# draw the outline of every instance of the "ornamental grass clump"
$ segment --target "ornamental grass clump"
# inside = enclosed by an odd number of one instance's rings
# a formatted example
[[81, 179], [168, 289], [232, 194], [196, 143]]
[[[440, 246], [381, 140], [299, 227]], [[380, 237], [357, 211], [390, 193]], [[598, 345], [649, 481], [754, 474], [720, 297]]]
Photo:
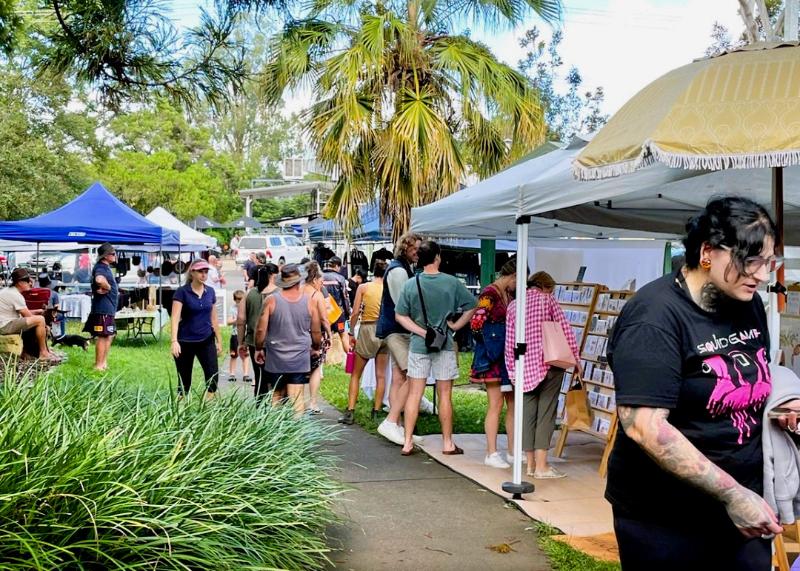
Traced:
[[333, 520], [332, 503], [341, 490], [330, 475], [331, 459], [320, 450], [319, 443], [325, 437], [319, 424], [293, 419], [285, 408], [255, 407], [252, 400], [231, 395], [206, 404], [198, 396], [185, 402], [122, 387], [110, 381], [98, 383], [86, 380], [42, 379], [34, 383], [7, 377], [0, 391], [0, 559], [3, 569], [199, 569], [207, 570], [282, 569], [316, 569], [325, 563], [324, 527]]

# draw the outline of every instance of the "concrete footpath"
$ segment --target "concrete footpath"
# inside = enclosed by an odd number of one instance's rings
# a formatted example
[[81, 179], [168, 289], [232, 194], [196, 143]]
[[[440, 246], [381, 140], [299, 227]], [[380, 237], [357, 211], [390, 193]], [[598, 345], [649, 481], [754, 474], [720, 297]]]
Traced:
[[499, 497], [438, 463], [422, 452], [405, 458], [400, 455], [400, 448], [380, 437], [369, 434], [357, 425], [346, 427], [336, 424], [339, 412], [326, 405], [320, 421], [342, 428], [338, 440], [326, 443], [330, 451], [339, 457], [340, 478], [351, 490], [344, 495], [337, 510], [343, 521], [328, 530], [332, 569], [361, 571], [380, 570], [482, 570], [500, 568], [508, 570], [550, 570], [550, 565], [536, 542], [535, 522]]

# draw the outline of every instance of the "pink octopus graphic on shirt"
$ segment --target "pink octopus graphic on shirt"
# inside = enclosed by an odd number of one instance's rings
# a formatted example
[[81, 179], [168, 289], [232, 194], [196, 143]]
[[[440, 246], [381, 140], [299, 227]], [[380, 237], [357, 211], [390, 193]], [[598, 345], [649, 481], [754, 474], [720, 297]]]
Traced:
[[766, 351], [763, 347], [757, 351], [756, 358], [741, 351], [735, 350], [726, 355], [716, 355], [706, 358], [703, 365], [704, 372], [709, 373], [713, 372], [717, 378], [716, 384], [707, 404], [707, 410], [714, 416], [729, 414], [733, 425], [739, 432], [738, 444], [742, 444], [745, 433], [749, 438], [752, 428], [759, 420], [751, 414], [751, 410], [764, 403], [769, 395], [771, 388], [771, 379], [766, 358]]

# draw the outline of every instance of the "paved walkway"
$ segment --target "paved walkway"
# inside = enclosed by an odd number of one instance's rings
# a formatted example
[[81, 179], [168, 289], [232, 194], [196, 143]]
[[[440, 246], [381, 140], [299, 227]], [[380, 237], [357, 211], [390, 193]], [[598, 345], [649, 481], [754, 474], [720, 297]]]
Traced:
[[[399, 447], [354, 425], [342, 428], [339, 441], [332, 444], [331, 449], [340, 459], [341, 479], [353, 489], [344, 496], [338, 510], [344, 522], [329, 529], [330, 546], [336, 550], [331, 556], [334, 569], [362, 571], [385, 569], [389, 570], [482, 570], [500, 568], [511, 570], [549, 570], [550, 565], [537, 546], [535, 522], [498, 496], [439, 464], [423, 453], [402, 458]], [[339, 412], [326, 405], [320, 421], [334, 424]], [[514, 550], [502, 554], [489, 548], [506, 543]]]
[[[346, 427], [335, 422], [340, 413], [322, 401], [324, 413], [316, 419], [339, 431], [338, 437], [325, 443], [326, 447], [339, 458], [340, 479], [351, 489], [341, 497], [337, 510], [342, 522], [328, 530], [332, 569], [360, 571], [447, 570], [478, 571], [499, 568], [509, 571], [543, 571], [551, 568], [546, 558], [538, 548], [534, 522], [511, 503], [438, 463], [422, 452], [410, 457], [401, 457], [399, 448], [380, 437], [369, 434], [357, 425]], [[223, 391], [236, 390], [250, 395], [253, 389], [239, 380], [231, 384], [227, 381], [228, 357], [222, 365], [220, 386]], [[229, 294], [244, 282], [230, 262], [226, 261]], [[490, 548], [508, 544], [512, 549], [504, 554]]]

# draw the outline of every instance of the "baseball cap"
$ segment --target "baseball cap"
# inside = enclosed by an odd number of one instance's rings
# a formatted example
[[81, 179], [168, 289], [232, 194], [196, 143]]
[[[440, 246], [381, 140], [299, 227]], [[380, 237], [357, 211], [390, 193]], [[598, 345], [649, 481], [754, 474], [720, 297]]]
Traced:
[[209, 265], [206, 261], [201, 259], [197, 261], [192, 264], [191, 269], [192, 271], [203, 270], [207, 270], [211, 267]]

